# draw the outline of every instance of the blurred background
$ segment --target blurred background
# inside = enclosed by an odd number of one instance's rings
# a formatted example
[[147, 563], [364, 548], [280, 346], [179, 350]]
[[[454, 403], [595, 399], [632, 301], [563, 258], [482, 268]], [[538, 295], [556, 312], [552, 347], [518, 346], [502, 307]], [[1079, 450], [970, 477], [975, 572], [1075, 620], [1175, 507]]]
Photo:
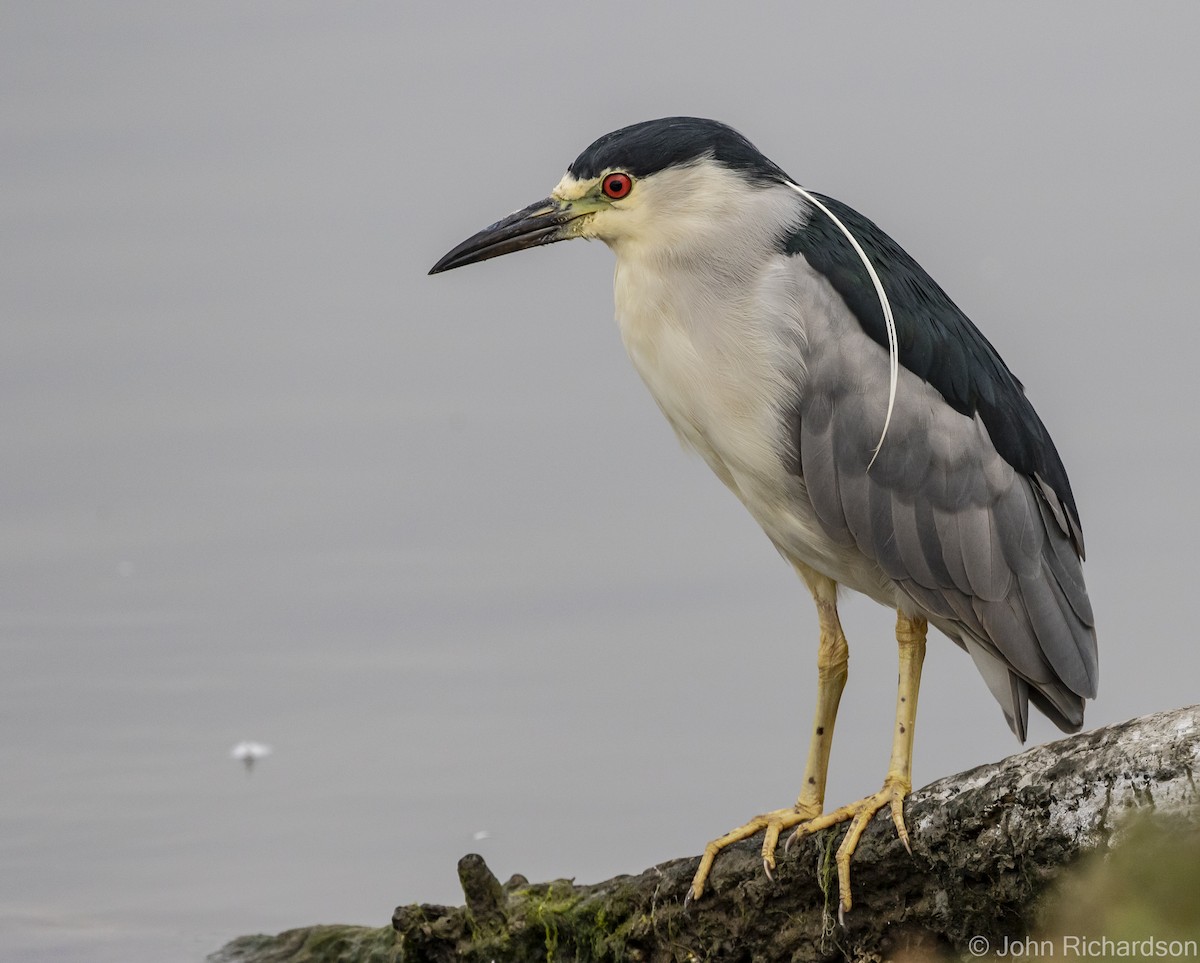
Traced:
[[[626, 360], [611, 315], [611, 254], [600, 245], [564, 244], [432, 279], [425, 272], [453, 243], [548, 192], [580, 149], [614, 127], [672, 113], [716, 117], [737, 127], [801, 183], [855, 205], [902, 242], [985, 332], [1024, 382], [1067, 463], [1082, 513], [1101, 645], [1101, 690], [1089, 726], [1196, 701], [1200, 659], [1190, 626], [1196, 530], [1196, 255], [1200, 252], [1199, 7], [1195, 3], [817, 4], [657, 4], [5, 3], [0, 10], [0, 875], [0, 959], [76, 961], [199, 959], [236, 935], [327, 921], [385, 925], [398, 902], [459, 902], [455, 860], [478, 850], [498, 874], [594, 881], [700, 851], [707, 839], [797, 794], [815, 691], [815, 619], [809, 596], [738, 503], [676, 440]], [[852, 653], [827, 798], [837, 804], [877, 789], [887, 762], [896, 670], [891, 613], [852, 596], [842, 606]], [[931, 636], [916, 744], [916, 785], [1019, 750], [968, 657]], [[243, 738], [275, 749], [249, 771], [228, 753]], [[1057, 737], [1039, 716], [1031, 741]]]

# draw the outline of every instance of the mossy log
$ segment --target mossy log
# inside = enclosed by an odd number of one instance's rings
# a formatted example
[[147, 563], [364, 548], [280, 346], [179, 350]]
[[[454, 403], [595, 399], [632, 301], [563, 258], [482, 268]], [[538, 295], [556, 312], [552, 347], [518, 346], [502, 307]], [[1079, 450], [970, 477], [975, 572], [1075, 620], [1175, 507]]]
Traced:
[[[959, 958], [978, 948], [980, 937], [996, 948], [1054, 927], [1054, 885], [1065, 869], [1088, 854], [1128, 848], [1145, 854], [1151, 847], [1132, 826], [1130, 814], [1150, 815], [1172, 842], [1155, 859], [1187, 851], [1189, 867], [1200, 852], [1200, 793], [1193, 774], [1200, 768], [1200, 706], [1192, 706], [1076, 735], [928, 785], [911, 796], [905, 808], [913, 849], [911, 856], [898, 840], [886, 811], [875, 818], [864, 835], [853, 863], [854, 907], [841, 926], [836, 921], [836, 874], [830, 864], [844, 826], [805, 839], [780, 860], [773, 882], [762, 873], [759, 837], [734, 846], [718, 857], [706, 896], [687, 907], [683, 901], [699, 858], [676, 859], [635, 875], [582, 886], [569, 880], [532, 884], [518, 876], [501, 885], [478, 855], [467, 855], [459, 863], [465, 906], [406, 905], [396, 908], [390, 928], [312, 927], [269, 937], [243, 937], [209, 958], [216, 963], [282, 963], [286, 961], [396, 961], [430, 963], [461, 961], [807, 961]], [[1195, 876], [1150, 896], [1157, 911], [1173, 911], [1177, 899], [1196, 901], [1181, 911], [1184, 918], [1200, 918], [1200, 893]]]

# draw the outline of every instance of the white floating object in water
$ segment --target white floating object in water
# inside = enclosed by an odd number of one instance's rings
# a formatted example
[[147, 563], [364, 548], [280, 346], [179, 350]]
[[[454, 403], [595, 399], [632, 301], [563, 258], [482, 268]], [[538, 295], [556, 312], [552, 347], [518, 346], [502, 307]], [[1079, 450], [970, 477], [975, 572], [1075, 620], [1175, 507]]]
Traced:
[[274, 750], [270, 745], [253, 741], [240, 741], [230, 751], [230, 757], [243, 762], [247, 770], [251, 770], [257, 761], [270, 755]]

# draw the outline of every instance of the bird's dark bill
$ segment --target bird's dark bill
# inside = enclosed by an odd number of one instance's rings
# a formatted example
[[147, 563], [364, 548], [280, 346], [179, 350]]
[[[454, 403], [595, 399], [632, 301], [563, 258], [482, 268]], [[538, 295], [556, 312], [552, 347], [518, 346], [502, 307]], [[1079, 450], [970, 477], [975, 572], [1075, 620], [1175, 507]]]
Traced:
[[567, 237], [561, 230], [562, 226], [576, 216], [568, 205], [550, 198], [546, 198], [512, 214], [479, 232], [456, 246], [438, 261], [428, 273], [434, 274], [528, 248], [556, 242]]

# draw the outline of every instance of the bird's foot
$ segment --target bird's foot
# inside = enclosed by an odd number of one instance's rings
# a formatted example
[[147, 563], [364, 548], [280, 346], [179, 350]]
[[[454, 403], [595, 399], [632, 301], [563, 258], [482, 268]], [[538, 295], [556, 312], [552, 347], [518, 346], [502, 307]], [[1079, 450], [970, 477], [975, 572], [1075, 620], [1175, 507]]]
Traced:
[[875, 814], [886, 807], [890, 807], [891, 815], [899, 837], [908, 852], [912, 852], [903, 812], [903, 803], [911, 790], [911, 782], [899, 775], [888, 774], [881, 790], [858, 801], [800, 823], [785, 844], [785, 852], [798, 840], [822, 830], [848, 821], [850, 825], [836, 855], [839, 889], [839, 921], [844, 923], [845, 914], [852, 907], [850, 873], [850, 860], [866, 827]]
[[715, 858], [720, 851], [735, 843], [765, 831], [762, 849], [762, 859], [764, 871], [769, 879], [775, 866], [775, 854], [781, 832], [801, 825], [819, 815], [819, 807], [797, 806], [771, 811], [757, 816], [741, 826], [708, 843], [687, 895], [686, 902], [698, 899], [702, 896]]

